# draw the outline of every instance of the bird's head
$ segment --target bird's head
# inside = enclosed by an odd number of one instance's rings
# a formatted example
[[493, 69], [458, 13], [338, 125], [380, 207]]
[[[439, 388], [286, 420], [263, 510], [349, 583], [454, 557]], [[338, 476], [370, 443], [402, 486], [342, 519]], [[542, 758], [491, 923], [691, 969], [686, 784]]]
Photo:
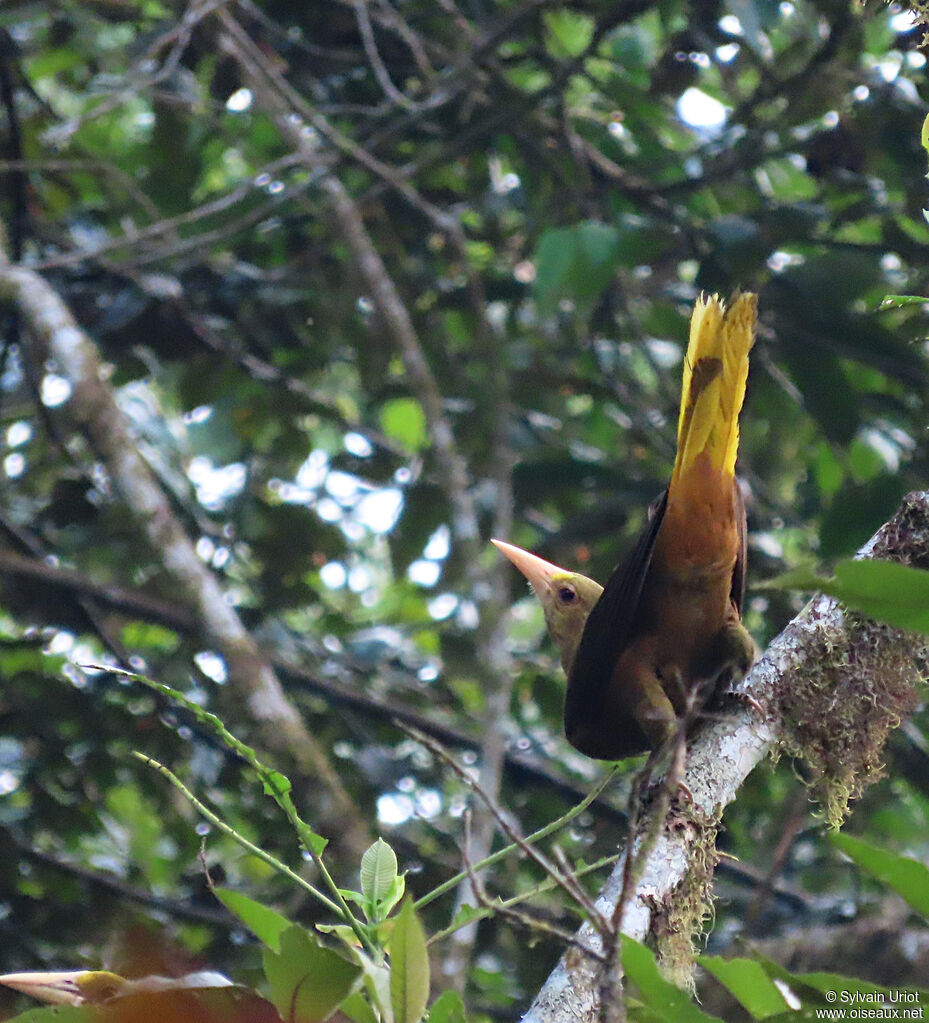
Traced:
[[547, 630], [558, 649], [566, 675], [570, 674], [587, 618], [603, 591], [602, 586], [584, 575], [561, 568], [516, 546], [497, 540], [491, 541], [526, 577], [542, 604]]

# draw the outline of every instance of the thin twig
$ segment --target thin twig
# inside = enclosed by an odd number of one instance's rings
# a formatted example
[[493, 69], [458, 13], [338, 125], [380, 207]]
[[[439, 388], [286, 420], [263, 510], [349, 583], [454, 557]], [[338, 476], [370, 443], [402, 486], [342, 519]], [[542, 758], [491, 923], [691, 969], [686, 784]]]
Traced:
[[377, 952], [366, 932], [349, 907], [341, 890], [332, 877], [316, 843], [322, 841], [298, 814], [292, 799], [290, 781], [278, 772], [271, 769], [260, 760], [254, 750], [231, 733], [219, 717], [205, 710], [177, 690], [138, 673], [105, 668], [101, 669], [125, 676], [168, 698], [194, 715], [197, 720], [211, 728], [228, 748], [243, 758], [256, 772], [265, 790], [282, 810], [297, 836], [300, 843], [325, 881], [340, 915], [352, 929], [361, 943], [372, 952]]
[[[526, 844], [533, 845], [559, 830], [589, 807], [618, 773], [619, 768], [614, 766], [591, 791], [583, 800], [559, 818], [534, 832], [522, 840]], [[448, 879], [415, 902], [415, 908], [420, 909], [455, 887], [467, 876], [462, 872]], [[521, 846], [514, 840], [513, 842], [474, 864], [473, 869], [479, 871], [491, 866], [504, 859]], [[414, 729], [407, 729], [410, 733], [419, 731]]]
[[[492, 904], [508, 906], [516, 905], [555, 889], [556, 883], [552, 878], [546, 878], [531, 889]], [[572, 869], [573, 875], [578, 878], [588, 875], [616, 863], [618, 855], [613, 853], [579, 869]], [[447, 927], [435, 932], [430, 936], [428, 944], [437, 943], [456, 932], [463, 924], [454, 922]], [[588, 945], [582, 945], [576, 941], [576, 934], [571, 941], [588, 954], [604, 963], [607, 962], [601, 951], [593, 949]], [[493, 908], [476, 911], [470, 918], [469, 922], [484, 918], [493, 914]], [[474, 870], [480, 870], [481, 864], [474, 864]], [[516, 848], [515, 843], [510, 849]]]
[[458, 763], [441, 745], [430, 737], [413, 728], [403, 728], [411, 737], [423, 745], [449, 766], [478, 796], [494, 817], [501, 829], [522, 852], [542, 869], [575, 902], [580, 906], [588, 917], [604, 928], [609, 925], [582, 888], [570, 877], [565, 875], [543, 854], [519, 834], [493, 799], [485, 792], [467, 768]]
[[120, 898], [158, 911], [176, 919], [227, 929], [233, 919], [226, 910], [182, 901], [174, 896], [160, 896], [152, 894], [151, 889], [134, 886], [111, 874], [60, 859], [31, 845], [27, 846], [7, 832], [19, 855], [86, 885], [94, 886]]
[[506, 904], [498, 899], [494, 900], [488, 896], [480, 879], [472, 868], [468, 852], [471, 842], [470, 824], [472, 815], [469, 810], [465, 815], [464, 826], [464, 839], [462, 854], [466, 873], [474, 896], [478, 903], [477, 911], [486, 910], [489, 915], [499, 916], [530, 932], [539, 932], [568, 943], [573, 942], [573, 935], [565, 929], [533, 918], [513, 908], [513, 903]]
[[[57, 125], [46, 134], [56, 139], [73, 135], [82, 125], [119, 107], [132, 97], [153, 89], [156, 85], [172, 76], [176, 71], [193, 34], [199, 24], [217, 9], [228, 4], [231, 0], [194, 0], [172, 28], [155, 39], [135, 63], [126, 76], [130, 83], [106, 96], [89, 110], [61, 125]], [[171, 45], [168, 57], [153, 71], [139, 70], [152, 64], [160, 52]]]
[[295, 871], [263, 849], [251, 842], [224, 821], [197, 798], [171, 770], [153, 758], [138, 751], [132, 751], [132, 755], [141, 762], [153, 768], [171, 783], [210, 824], [233, 840], [248, 852], [264, 862], [296, 884], [322, 904], [336, 916], [343, 919], [344, 915], [339, 905]]
[[[216, 198], [172, 217], [156, 219], [154, 223], [130, 231], [101, 243], [91, 249], [69, 252], [29, 264], [36, 270], [73, 265], [98, 258], [108, 252], [129, 247], [136, 249], [144, 242], [174, 233], [180, 228], [198, 224], [202, 221], [239, 206], [249, 196], [256, 192], [255, 178], [262, 174], [275, 175], [293, 166], [298, 161], [292, 153], [269, 164], [251, 176], [249, 181]], [[269, 198], [256, 209], [248, 211], [246, 217], [262, 219], [285, 198], [297, 195], [310, 184], [301, 183], [278, 195]], [[65, 165], [62, 169], [82, 169], [82, 165], [92, 166], [92, 161], [55, 161]], [[186, 240], [187, 245], [194, 242], [198, 245], [211, 244], [215, 239], [200, 234]], [[166, 258], [176, 253], [177, 249], [171, 249], [149, 256], [149, 260]], [[45, 164], [23, 161], [27, 169], [42, 168]], [[180, 239], [174, 239], [172, 244], [177, 245]], [[242, 225], [240, 220], [236, 225], [236, 230]]]
[[368, 0], [353, 0], [352, 5], [364, 49], [373, 72], [384, 93], [397, 105], [412, 111], [422, 111], [428, 109], [436, 103], [418, 103], [410, 99], [395, 86], [378, 50], [368, 10]]

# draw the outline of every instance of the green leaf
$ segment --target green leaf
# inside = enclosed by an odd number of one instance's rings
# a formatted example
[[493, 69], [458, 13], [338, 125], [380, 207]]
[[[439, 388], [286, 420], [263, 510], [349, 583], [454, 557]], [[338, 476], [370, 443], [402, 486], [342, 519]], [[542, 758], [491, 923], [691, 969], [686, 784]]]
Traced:
[[[892, 990], [857, 978], [827, 972], [791, 973], [775, 962], [759, 956], [768, 975], [785, 983], [796, 996], [801, 999], [805, 1007], [844, 1005], [851, 1004], [846, 999], [855, 994], [864, 995], [884, 995], [887, 1002]], [[897, 991], [906, 990], [917, 994], [923, 1004], [929, 998], [929, 991], [916, 988], [896, 988]], [[838, 999], [832, 1000], [829, 996], [830, 991], [838, 994]], [[843, 1000], [843, 992], [848, 993]]]
[[808, 567], [798, 568], [766, 582], [761, 588], [815, 590], [829, 595], [839, 600], [848, 607], [869, 617], [903, 629], [929, 634], [929, 572], [885, 560], [875, 559], [850, 559], [837, 563], [833, 578], [821, 577]]
[[929, 572], [888, 561], [872, 559], [868, 560], [847, 560], [836, 564], [834, 581], [829, 584], [827, 591], [847, 605], [871, 617], [900, 628], [929, 633]]
[[385, 434], [411, 451], [419, 451], [425, 446], [428, 436], [426, 418], [421, 406], [416, 399], [409, 397], [402, 397], [385, 402], [380, 411], [380, 423]]
[[[842, 365], [833, 354], [811, 344], [808, 334], [798, 327], [795, 331], [789, 331], [782, 362], [803, 395], [805, 407], [818, 421], [826, 437], [844, 449], [851, 442], [860, 424], [859, 394], [850, 383]], [[808, 311], [802, 308], [793, 311], [793, 315], [801, 321]]]
[[166, 852], [163, 821], [155, 808], [135, 787], [125, 785], [113, 787], [106, 795], [106, 809], [126, 830], [129, 841], [129, 852], [132, 860], [142, 871], [150, 885], [159, 886], [176, 880], [171, 863], [171, 855]]
[[263, 772], [262, 779], [264, 789], [266, 793], [276, 799], [284, 796], [290, 793], [292, 789], [292, 784], [288, 778], [280, 772], [272, 769]]
[[700, 956], [699, 963], [721, 983], [726, 987], [729, 991], [755, 1019], [762, 1019], [787, 1010], [789, 1006], [779, 989], [768, 976], [763, 967], [758, 961], [744, 958], [723, 959], [717, 956]]
[[360, 991], [353, 991], [340, 1005], [340, 1012], [356, 1023], [379, 1023], [378, 1016]]
[[362, 857], [360, 874], [362, 894], [374, 903], [381, 903], [390, 893], [398, 874], [398, 863], [396, 855], [390, 845], [380, 837], [365, 852]]
[[595, 23], [592, 17], [565, 9], [543, 11], [543, 19], [547, 30], [546, 47], [549, 53], [555, 58], [577, 57], [588, 48], [593, 38]]
[[264, 951], [264, 970], [269, 983], [271, 999], [283, 1018], [290, 1023], [317, 1023], [327, 1018], [349, 994], [361, 973], [361, 967], [349, 962], [333, 951], [322, 946], [312, 934], [300, 926], [292, 925], [280, 935], [280, 953], [275, 952], [269, 948]]
[[361, 958], [361, 964], [364, 971], [363, 986], [376, 1013], [379, 1020], [389, 1020], [391, 1012], [391, 969], [385, 964], [376, 964], [367, 956]]
[[854, 861], [861, 868], [902, 896], [914, 910], [929, 918], [929, 868], [917, 860], [882, 849], [860, 839], [839, 832], [830, 834], [829, 838], [833, 845]]
[[80, 66], [81, 58], [79, 53], [70, 48], [61, 47], [41, 52], [28, 61], [30, 81], [34, 82], [38, 79], [54, 77]]
[[821, 587], [829, 582], [828, 578], [819, 574], [812, 565], [804, 565], [795, 568], [766, 580], [753, 584], [753, 589], [764, 590], [784, 590], [819, 591]]
[[92, 1007], [55, 1006], [32, 1009], [10, 1019], [8, 1023], [99, 1023], [99, 1017]]
[[[757, 958], [770, 978], [781, 981], [802, 1004], [805, 1010], [813, 1011], [818, 1007], [827, 1007], [849, 1003], [840, 1001], [843, 992], [871, 995], [878, 993], [889, 995], [890, 989], [855, 978], [827, 972], [791, 973], [779, 964], [758, 953]], [[780, 1023], [785, 1020], [816, 1018], [812, 1015], [791, 1015], [786, 1013], [766, 1018], [766, 1023]], [[913, 989], [925, 1001], [929, 994], [918, 989]], [[830, 999], [829, 992], [835, 992], [839, 997], [835, 1000]]]
[[122, 641], [129, 647], [143, 647], [161, 654], [174, 652], [180, 645], [180, 640], [178, 632], [156, 624], [133, 621], [122, 627]]
[[631, 998], [627, 998], [627, 1015], [628, 1023], [662, 1023], [663, 1017], [655, 1013], [642, 1003], [635, 999]]
[[824, 995], [831, 991], [846, 992], [868, 995], [880, 994], [885, 996], [885, 1001], [894, 992], [905, 991], [916, 994], [923, 1005], [929, 998], [929, 989], [906, 987], [889, 988], [874, 984], [861, 979], [827, 972], [815, 972], [803, 974], [788, 975], [788, 984], [793, 978], [799, 983], [805, 984]]
[[925, 305], [929, 302], [929, 298], [923, 296], [909, 295], [885, 295], [878, 308], [881, 310], [897, 308], [912, 304]]
[[540, 239], [534, 258], [536, 273], [534, 284], [534, 290], [538, 301], [546, 306], [553, 306], [564, 293], [575, 259], [575, 251], [576, 247], [573, 229], [567, 228], [559, 228], [545, 231]]
[[224, 888], [214, 888], [213, 892], [222, 904], [234, 915], [266, 946], [276, 952], [280, 952], [280, 935], [292, 925], [288, 919], [278, 912], [238, 892]]
[[4, 630], [0, 635], [0, 673], [4, 678], [9, 679], [15, 676], [32, 672], [39, 672], [51, 676], [59, 676], [66, 661], [61, 655], [49, 655], [43, 651], [40, 642], [11, 635]]
[[921, 133], [921, 143], [924, 149], [926, 149], [929, 153], [929, 115], [927, 115], [923, 122]]
[[391, 958], [390, 993], [396, 1023], [419, 1023], [428, 1003], [430, 975], [425, 933], [413, 907], [412, 898], [406, 898], [397, 916], [388, 946]]
[[590, 304], [600, 296], [612, 279], [616, 264], [619, 233], [614, 226], [594, 221], [588, 221], [574, 227], [549, 230], [542, 235], [535, 255], [536, 275], [534, 290], [542, 308], [549, 311], [555, 308], [561, 299], [569, 299], [584, 304]]
[[328, 840], [319, 835], [308, 825], [303, 820], [297, 820], [297, 831], [302, 843], [307, 847], [311, 849], [318, 855], [322, 854], [328, 842]]
[[456, 930], [466, 926], [475, 921], [480, 920], [488, 915], [486, 909], [482, 907], [474, 907], [465, 902], [458, 910], [450, 925], [449, 930]]
[[847, 479], [836, 493], [821, 519], [819, 553], [822, 558], [842, 557], [865, 541], [879, 525], [891, 517], [908, 488], [905, 480], [898, 474], [884, 471], [879, 456], [872, 447], [855, 440], [848, 448], [848, 466], [854, 474], [861, 473], [859, 480]]
[[406, 883], [404, 875], [398, 875], [394, 880], [390, 890], [380, 904], [380, 909], [382, 917], [386, 917], [401, 900], [406, 892]]
[[428, 1023], [466, 1023], [466, 1017], [464, 1004], [460, 994], [456, 991], [446, 990], [436, 1000], [430, 1009], [428, 1017]]
[[816, 445], [813, 463], [816, 482], [821, 495], [825, 500], [834, 497], [842, 485], [845, 475], [845, 471], [841, 461], [837, 458], [831, 446], [823, 440]]
[[619, 232], [614, 226], [593, 221], [588, 221], [578, 226], [575, 230], [578, 241], [579, 251], [584, 259], [597, 266], [611, 264], [614, 256], [619, 236]]
[[622, 936], [622, 961], [626, 978], [636, 984], [641, 1000], [658, 1018], [666, 1023], [719, 1023], [718, 1018], [705, 1013], [696, 1006], [685, 992], [662, 977], [652, 954], [646, 947], [630, 938]]

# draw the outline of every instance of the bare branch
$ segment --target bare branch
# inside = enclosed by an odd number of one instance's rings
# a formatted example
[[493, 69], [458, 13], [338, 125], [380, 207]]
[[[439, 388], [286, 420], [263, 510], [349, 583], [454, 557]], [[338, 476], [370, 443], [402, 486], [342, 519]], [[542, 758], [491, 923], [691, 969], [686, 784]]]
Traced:
[[300, 114], [306, 111], [306, 104], [287, 84], [276, 68], [269, 65], [259, 49], [230, 14], [224, 10], [218, 13], [223, 30], [221, 47], [237, 60], [260, 104], [274, 116], [282, 133], [289, 139], [310, 170], [323, 173], [320, 186], [328, 200], [328, 204], [351, 251], [357, 269], [393, 343], [401, 356], [413, 390], [421, 405], [429, 427], [444, 487], [454, 510], [454, 532], [457, 541], [464, 544], [466, 558], [476, 558], [479, 533], [477, 516], [471, 496], [465, 463], [458, 450], [452, 429], [442, 406], [442, 395], [425, 355], [408, 310], [369, 235], [357, 207], [341, 182], [330, 174], [318, 146], [301, 131]]
[[[83, 123], [101, 116], [123, 105], [126, 100], [147, 90], [170, 77], [176, 70], [197, 26], [216, 9], [227, 4], [231, 0], [192, 0], [187, 9], [170, 30], [155, 39], [127, 75], [128, 82], [126, 86], [107, 95], [88, 112], [50, 130], [48, 134], [58, 140], [74, 134]], [[147, 70], [160, 52], [170, 46], [167, 58], [153, 71]]]
[[225, 908], [181, 902], [173, 895], [166, 897], [156, 895], [144, 888], [133, 885], [112, 873], [87, 867], [58, 858], [54, 855], [22, 843], [12, 836], [10, 837], [18, 854], [31, 861], [76, 880], [82, 885], [98, 887], [123, 900], [149, 907], [175, 919], [220, 927], [226, 930], [235, 925], [235, 919]]
[[[146, 212], [153, 216], [154, 223], [127, 231], [123, 235], [112, 237], [93, 248], [69, 252], [31, 264], [37, 270], [72, 265], [95, 259], [112, 250], [131, 248], [133, 265], [163, 259], [182, 251], [208, 246], [216, 240], [214, 235], [203, 232], [185, 240], [182, 247], [176, 232], [180, 228], [196, 224], [235, 208], [257, 191], [253, 180], [244, 184], [217, 198], [172, 217], [161, 218], [146, 196]], [[304, 184], [286, 190], [281, 194], [267, 199], [231, 224], [225, 224], [224, 233], [230, 233], [265, 217], [284, 200], [298, 194], [308, 186]], [[26, 170], [95, 170], [98, 165], [93, 161], [16, 161]], [[259, 174], [277, 175], [297, 162], [292, 154], [267, 164]], [[169, 250], [155, 249], [150, 253], [139, 249], [144, 242], [163, 242], [164, 236], [171, 236]], [[0, 161], [0, 170], [12, 165], [14, 161]], [[112, 173], [118, 173], [104, 164], [99, 168]], [[133, 197], [142, 190], [134, 189]]]
[[352, 5], [365, 51], [372, 69], [385, 94], [396, 104], [410, 110], [423, 110], [434, 104], [421, 104], [411, 100], [395, 86], [378, 50], [368, 10], [367, 0], [353, 0]]
[[29, 329], [72, 388], [69, 411], [103, 461], [116, 487], [177, 587], [180, 599], [195, 609], [208, 637], [222, 654], [228, 666], [230, 691], [256, 724], [263, 747], [297, 765], [297, 771], [322, 783], [331, 793], [330, 820], [337, 816], [341, 822], [337, 833], [353, 855], [361, 852], [368, 840], [363, 821], [335, 771], [285, 695], [274, 672], [224, 596], [217, 579], [198, 556], [194, 546], [139, 451], [131, 429], [107, 383], [108, 373], [91, 338], [80, 328], [58, 294], [36, 272], [12, 265], [0, 252], [0, 294], [16, 305]]

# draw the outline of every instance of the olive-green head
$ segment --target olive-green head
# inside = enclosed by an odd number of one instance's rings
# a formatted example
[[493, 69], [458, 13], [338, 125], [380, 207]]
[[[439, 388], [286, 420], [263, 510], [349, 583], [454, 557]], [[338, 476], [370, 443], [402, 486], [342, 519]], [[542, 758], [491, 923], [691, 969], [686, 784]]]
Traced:
[[570, 674], [587, 618], [603, 591], [603, 587], [593, 580], [579, 573], [571, 572], [513, 545], [497, 540], [491, 541], [526, 577], [542, 604], [548, 633], [558, 649], [566, 675]]

